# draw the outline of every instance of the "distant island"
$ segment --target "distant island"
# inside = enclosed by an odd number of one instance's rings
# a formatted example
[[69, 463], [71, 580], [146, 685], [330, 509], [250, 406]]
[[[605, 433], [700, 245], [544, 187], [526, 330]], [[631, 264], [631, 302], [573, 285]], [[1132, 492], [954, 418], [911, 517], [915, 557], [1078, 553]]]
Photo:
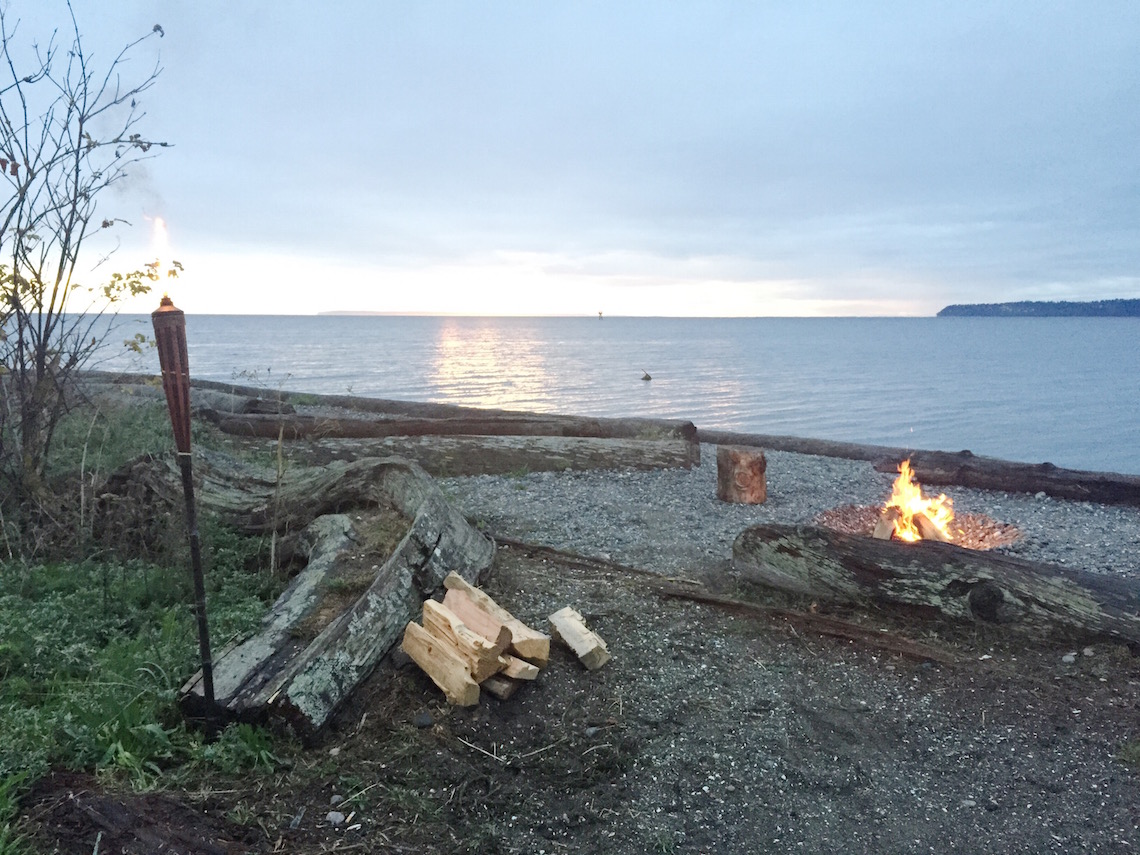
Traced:
[[986, 304], [961, 304], [949, 305], [938, 312], [937, 317], [1140, 317], [1140, 299], [1115, 299], [1108, 300], [1080, 302], [1060, 301], [1028, 301]]

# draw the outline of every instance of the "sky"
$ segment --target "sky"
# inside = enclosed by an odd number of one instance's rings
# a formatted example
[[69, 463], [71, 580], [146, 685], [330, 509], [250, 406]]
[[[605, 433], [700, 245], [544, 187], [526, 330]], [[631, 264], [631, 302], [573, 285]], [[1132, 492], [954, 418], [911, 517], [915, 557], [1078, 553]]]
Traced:
[[[158, 23], [165, 36], [146, 40], [123, 67], [124, 79], [159, 62], [162, 75], [140, 99], [147, 135], [172, 143], [100, 199], [99, 214], [130, 222], [98, 238], [116, 241], [115, 269], [168, 253], [186, 269], [167, 289], [186, 312], [292, 314], [343, 311], [408, 313], [729, 316], [930, 315], [949, 303], [1140, 298], [1140, 4], [1134, 0], [885, 2], [432, 2], [248, 0], [73, 0], [85, 49], [99, 65]], [[69, 22], [62, 0], [6, 0], [7, 18], [27, 42]], [[150, 311], [158, 301], [151, 295], [125, 310]]]

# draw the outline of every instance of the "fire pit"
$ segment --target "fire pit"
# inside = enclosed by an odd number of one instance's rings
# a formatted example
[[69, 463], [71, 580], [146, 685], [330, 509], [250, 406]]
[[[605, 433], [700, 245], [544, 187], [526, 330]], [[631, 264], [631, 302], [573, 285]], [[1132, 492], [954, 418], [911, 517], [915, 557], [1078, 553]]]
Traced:
[[1123, 580], [1075, 568], [1039, 563], [988, 551], [1019, 538], [1017, 529], [980, 514], [954, 516], [949, 497], [924, 498], [907, 462], [902, 463], [892, 495], [882, 508], [848, 505], [820, 514], [814, 526], [756, 525], [740, 533], [733, 545], [733, 566], [742, 579], [820, 601], [835, 601], [867, 606], [902, 605], [957, 618], [1040, 633], [1060, 629], [1088, 636], [1111, 636], [1131, 644], [1140, 643], [1140, 591]]
[[814, 523], [840, 533], [912, 542], [923, 539], [950, 542], [967, 549], [988, 550], [1014, 543], [1022, 535], [1015, 526], [997, 521], [985, 514], [954, 514], [952, 500], [943, 494], [935, 498], [925, 498], [907, 459], [898, 468], [899, 474], [892, 487], [892, 493], [882, 507], [863, 505], [845, 505], [823, 512], [815, 518]]

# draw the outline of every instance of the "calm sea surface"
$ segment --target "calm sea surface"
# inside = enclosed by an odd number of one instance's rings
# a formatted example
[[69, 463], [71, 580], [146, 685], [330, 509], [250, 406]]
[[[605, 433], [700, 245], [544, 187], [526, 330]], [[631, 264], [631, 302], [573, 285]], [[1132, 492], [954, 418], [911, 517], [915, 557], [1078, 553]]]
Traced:
[[[930, 449], [959, 450], [1029, 462], [1051, 461], [1059, 466], [1140, 474], [1140, 319], [839, 318], [824, 319], [505, 318], [294, 316], [191, 316], [187, 318], [191, 372], [194, 377], [293, 390], [604, 416], [632, 415], [690, 419], [700, 427], [783, 434]], [[143, 360], [116, 355], [101, 367], [157, 372], [157, 357], [152, 350]], [[149, 318], [122, 317], [123, 333], [149, 332]]]

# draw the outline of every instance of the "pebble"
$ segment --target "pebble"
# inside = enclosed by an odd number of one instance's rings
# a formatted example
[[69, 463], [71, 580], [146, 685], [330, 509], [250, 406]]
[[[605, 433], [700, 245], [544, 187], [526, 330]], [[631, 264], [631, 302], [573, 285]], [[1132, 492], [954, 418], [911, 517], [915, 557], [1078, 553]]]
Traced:
[[434, 723], [434, 719], [430, 712], [426, 711], [421, 711], [414, 716], [412, 722], [415, 727], [421, 729], [430, 728]]
[[341, 825], [346, 821], [346, 815], [339, 811], [333, 810], [326, 815], [326, 820], [330, 825], [335, 826]]
[[601, 728], [594, 726], [586, 727], [584, 732], [586, 737], [592, 737], [596, 735], [600, 732]]
[[[480, 518], [489, 531], [536, 543], [671, 575], [722, 569], [731, 561], [733, 541], [747, 527], [761, 523], [810, 524], [818, 514], [846, 504], [879, 505], [889, 493], [892, 475], [874, 472], [872, 463], [767, 450], [768, 501], [760, 505], [730, 505], [716, 499], [716, 446], [701, 446], [703, 465], [686, 470], [544, 472], [518, 477], [488, 475], [443, 479], [439, 482], [460, 509]], [[1031, 560], [1066, 565], [1125, 578], [1140, 579], [1140, 516], [1130, 507], [1058, 500], [1039, 501], [1031, 494], [1004, 493], [953, 486], [945, 488], [958, 512], [985, 513], [998, 521], [1013, 524], [1023, 533], [1022, 539], [997, 551]]]
[[336, 806], [344, 801], [344, 796], [337, 794], [333, 794], [330, 799], [330, 806]]
[[1062, 662], [1066, 664], [1075, 664], [1077, 657], [1077, 653], [1071, 652], [1062, 656]]

